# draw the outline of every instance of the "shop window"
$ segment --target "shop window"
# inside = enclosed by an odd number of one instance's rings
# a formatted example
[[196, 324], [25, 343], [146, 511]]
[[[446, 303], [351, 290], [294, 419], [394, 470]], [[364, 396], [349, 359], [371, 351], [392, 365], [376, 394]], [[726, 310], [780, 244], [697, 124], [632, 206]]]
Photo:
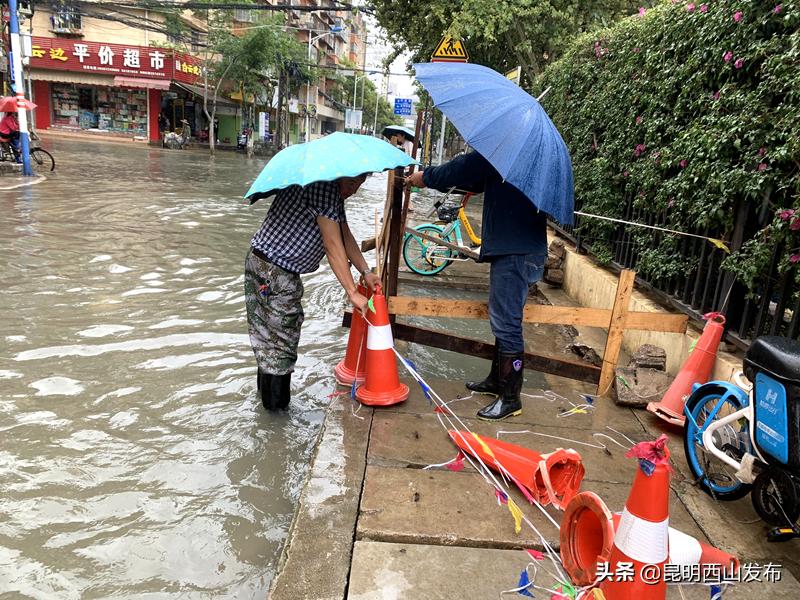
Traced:
[[98, 87], [77, 86], [72, 84], [52, 83], [53, 125], [67, 128], [93, 129], [138, 135], [144, 135], [147, 127], [147, 97], [146, 90], [133, 90]]
[[58, 6], [54, 8], [54, 14], [50, 16], [51, 22], [51, 30], [55, 33], [68, 33], [72, 34], [81, 33], [82, 27], [81, 15], [77, 8], [69, 6]]

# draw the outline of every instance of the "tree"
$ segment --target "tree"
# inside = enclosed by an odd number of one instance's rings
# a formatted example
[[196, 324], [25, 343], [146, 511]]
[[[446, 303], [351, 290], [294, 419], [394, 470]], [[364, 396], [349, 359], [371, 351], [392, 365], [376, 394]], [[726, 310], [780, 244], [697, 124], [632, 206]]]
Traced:
[[412, 53], [415, 61], [427, 61], [445, 33], [465, 39], [471, 62], [487, 65], [503, 73], [521, 64], [529, 82], [542, 71], [544, 67], [558, 57], [571, 39], [577, 34], [635, 11], [643, 3], [629, 0], [474, 0], [370, 0], [368, 4], [374, 11], [379, 24], [387, 31], [389, 38], [399, 40], [399, 47]]
[[224, 86], [232, 86], [242, 94], [243, 102], [250, 95], [256, 98], [260, 93], [272, 91], [272, 81], [277, 76], [280, 97], [285, 90], [311, 79], [312, 73], [307, 67], [301, 65], [302, 45], [291, 35], [282, 30], [283, 16], [268, 16], [258, 22], [259, 27], [247, 30], [243, 35], [235, 35], [229, 25], [229, 16], [222, 11], [215, 11], [213, 19], [218, 22], [211, 25], [204, 72], [204, 112], [210, 124], [209, 146], [212, 156], [215, 151], [216, 138], [213, 131], [219, 93]]

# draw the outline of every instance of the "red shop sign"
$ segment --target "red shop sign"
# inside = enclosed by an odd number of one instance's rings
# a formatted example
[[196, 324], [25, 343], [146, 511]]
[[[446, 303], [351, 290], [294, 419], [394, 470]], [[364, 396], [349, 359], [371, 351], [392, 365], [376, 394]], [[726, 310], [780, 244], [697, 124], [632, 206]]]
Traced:
[[32, 55], [30, 61], [31, 67], [36, 68], [87, 72], [103, 74], [171, 80], [173, 75], [173, 54], [171, 50], [157, 48], [63, 39], [32, 37]]
[[186, 83], [194, 84], [202, 77], [203, 69], [201, 61], [196, 57], [185, 53], [174, 51], [174, 80]]

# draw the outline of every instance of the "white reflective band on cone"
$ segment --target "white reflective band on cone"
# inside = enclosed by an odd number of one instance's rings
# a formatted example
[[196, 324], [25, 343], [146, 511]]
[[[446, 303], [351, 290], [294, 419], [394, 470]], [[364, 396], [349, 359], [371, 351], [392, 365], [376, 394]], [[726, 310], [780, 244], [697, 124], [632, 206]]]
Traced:
[[390, 325], [376, 326], [370, 325], [368, 329], [367, 345], [367, 349], [372, 350], [387, 350], [393, 348], [393, 339]]
[[680, 531], [670, 528], [669, 531], [669, 563], [677, 565], [688, 565], [699, 564], [702, 554], [702, 548], [698, 540]]
[[614, 540], [614, 544], [626, 557], [644, 564], [658, 564], [666, 561], [668, 554], [668, 519], [654, 523], [639, 518], [628, 512], [627, 508], [622, 512], [619, 525]]

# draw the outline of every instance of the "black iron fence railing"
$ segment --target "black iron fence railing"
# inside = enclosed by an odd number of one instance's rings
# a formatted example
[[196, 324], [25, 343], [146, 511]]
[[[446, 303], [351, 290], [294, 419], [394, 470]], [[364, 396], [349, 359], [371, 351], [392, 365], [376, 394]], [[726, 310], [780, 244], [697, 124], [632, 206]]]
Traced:
[[[654, 277], [638, 272], [637, 284], [654, 295], [660, 301], [686, 314], [702, 328], [704, 313], [720, 311], [726, 316], [726, 340], [745, 350], [754, 338], [763, 335], [778, 335], [797, 338], [800, 333], [800, 286], [797, 282], [795, 265], [791, 264], [788, 270], [780, 273], [779, 264], [791, 251], [785, 244], [777, 244], [772, 248], [770, 266], [758, 276], [753, 290], [749, 290], [729, 271], [722, 268], [722, 262], [728, 255], [707, 240], [682, 236], [672, 250], [681, 267], [668, 276]], [[632, 225], [619, 224], [604, 227], [598, 235], [598, 227], [586, 227], [592, 217], [577, 216], [575, 225], [567, 228], [551, 220], [551, 226], [562, 235], [576, 244], [578, 251], [601, 256], [608, 267], [617, 270], [625, 268], [638, 271], [645, 254], [663, 244], [668, 234], [653, 231], [648, 240], [641, 233], [642, 229]], [[754, 235], [773, 216], [764, 206], [754, 206], [742, 202], [737, 210], [732, 230], [726, 234], [708, 229], [688, 232], [723, 239], [735, 250]], [[625, 204], [622, 220], [651, 225], [659, 225], [665, 222], [664, 216], [635, 207], [630, 197]], [[576, 197], [576, 210], [580, 211], [579, 201]]]

